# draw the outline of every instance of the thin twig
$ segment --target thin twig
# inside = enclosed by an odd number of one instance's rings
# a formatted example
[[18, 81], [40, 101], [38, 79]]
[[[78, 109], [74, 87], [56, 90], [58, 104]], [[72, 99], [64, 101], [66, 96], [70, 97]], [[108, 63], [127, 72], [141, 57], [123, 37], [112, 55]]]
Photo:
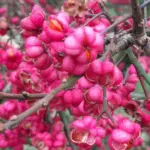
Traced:
[[19, 99], [23, 100], [30, 99], [39, 99], [45, 97], [47, 95], [49, 94], [47, 93], [38, 93], [32, 94], [25, 92], [21, 93], [23, 94], [18, 94], [10, 93], [0, 92], [0, 99]]
[[64, 126], [64, 128], [65, 134], [68, 140], [69, 144], [73, 150], [74, 150], [78, 149], [76, 147], [72, 142], [70, 138], [70, 132], [68, 127], [68, 123], [67, 119], [65, 115], [65, 112], [58, 112], [62, 122], [63, 122]]
[[99, 12], [101, 13], [96, 14], [86, 22], [81, 26], [86, 26], [87, 25], [92, 21], [101, 15], [105, 14], [103, 12]]
[[147, 0], [147, 1], [141, 4], [140, 7], [141, 8], [143, 9], [144, 8], [148, 5], [150, 4], [150, 0]]
[[129, 70], [128, 68], [126, 72], [122, 83], [124, 84], [122, 85], [125, 85], [128, 77], [129, 75]]
[[19, 115], [14, 119], [13, 120], [9, 120], [8, 122], [3, 125], [3, 129], [2, 130], [8, 129], [12, 128], [17, 125], [27, 117], [35, 112], [39, 109], [44, 106], [45, 108], [49, 103], [55, 96], [58, 93], [64, 89], [65, 89], [74, 85], [75, 83], [79, 78], [80, 77], [73, 76], [69, 78], [67, 82], [63, 83], [57, 88], [52, 90], [48, 95], [41, 99], [31, 107], [27, 110]]
[[146, 82], [150, 85], [150, 80], [145, 71], [141, 65], [136, 58], [136, 57], [133, 53], [131, 49], [128, 49], [127, 52], [130, 62], [133, 64], [140, 76], [144, 78]]
[[49, 104], [46, 109], [45, 115], [43, 119], [44, 119], [44, 121], [50, 125], [52, 125], [51, 114], [50, 113], [50, 109]]
[[132, 15], [128, 15], [124, 17], [120, 19], [121, 18], [118, 19], [111, 25], [105, 30], [100, 33], [102, 35], [108, 32], [114, 28], [119, 24], [122, 22], [126, 21], [127, 20], [132, 17]]
[[[118, 19], [111, 25], [105, 30], [99, 34], [103, 34], [102, 35], [108, 32], [114, 28], [119, 24], [122, 22], [126, 21], [127, 20], [132, 17], [132, 14], [130, 14], [120, 19]], [[145, 2], [140, 5], [141, 10], [142, 9], [146, 7], [150, 2], [150, 0], [149, 0]]]
[[113, 21], [111, 16], [106, 8], [105, 3], [101, 1], [100, 0], [99, 5], [104, 13], [106, 17], [110, 22], [111, 23], [115, 22]]
[[116, 64], [117, 67], [124, 59], [127, 55], [125, 52]]
[[143, 77], [140, 76], [138, 72], [138, 76], [143, 89], [145, 96], [146, 100], [150, 99], [149, 98], [149, 96], [145, 85]]
[[103, 106], [101, 114], [96, 118], [98, 119], [105, 114], [107, 115], [110, 120], [114, 123], [115, 126], [116, 124], [109, 110], [108, 109], [108, 105], [106, 91], [106, 87], [103, 87]]

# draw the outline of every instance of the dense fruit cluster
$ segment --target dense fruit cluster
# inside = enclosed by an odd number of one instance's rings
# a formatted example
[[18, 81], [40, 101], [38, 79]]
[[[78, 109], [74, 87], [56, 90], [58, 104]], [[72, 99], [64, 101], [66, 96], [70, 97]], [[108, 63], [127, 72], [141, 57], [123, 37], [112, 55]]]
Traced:
[[[26, 118], [12, 130], [6, 130], [0, 134], [0, 148], [6, 148], [10, 147], [16, 150], [22, 150], [24, 144], [28, 143], [27, 139], [30, 139], [30, 143], [39, 150], [72, 150], [72, 146], [67, 144], [69, 140], [76, 145], [78, 149], [89, 150], [95, 145], [100, 149], [105, 149], [103, 138], [107, 139], [108, 145], [111, 150], [128, 150], [142, 145], [143, 141], [141, 137], [141, 132], [144, 127], [150, 128], [150, 99], [145, 104], [145, 108], [141, 108], [141, 103], [132, 99], [132, 94], [135, 90], [139, 75], [133, 65], [128, 66], [128, 69], [124, 68], [124, 64], [117, 66], [111, 59], [109, 53], [104, 58], [105, 48], [104, 39], [106, 35], [100, 33], [107, 29], [111, 24], [104, 14], [90, 21], [91, 18], [86, 16], [90, 12], [92, 16], [102, 11], [98, 4], [98, 0], [91, 0], [83, 5], [76, 1], [70, 0], [66, 1], [63, 6], [61, 11], [56, 13], [55, 9], [45, 8], [46, 0], [39, 1], [43, 8], [39, 5], [34, 5], [34, 1], [24, 0], [32, 8], [31, 12], [28, 16], [21, 19], [20, 26], [22, 30], [21, 34], [24, 41], [23, 49], [20, 50], [9, 44], [0, 48], [0, 65], [6, 68], [5, 77], [0, 73], [0, 91], [4, 90], [6, 84], [11, 83], [11, 92], [17, 94], [21, 93], [25, 91], [29, 93], [49, 93], [55, 88], [60, 86], [62, 82], [66, 82], [71, 76], [76, 76], [80, 77], [73, 87], [63, 90], [56, 95], [46, 107], [41, 108], [36, 112]], [[16, 98], [5, 101], [0, 104], [0, 118], [4, 121], [16, 119], [18, 115], [32, 107], [34, 102], [38, 102], [38, 99], [31, 100], [25, 97], [27, 100], [17, 100]], [[68, 138], [65, 133], [62, 118], [58, 117], [57, 112], [67, 110], [67, 108], [74, 118], [69, 126], [70, 134]], [[149, 56], [141, 56], [139, 61], [146, 72], [150, 72]], [[128, 19], [127, 21], [118, 25], [119, 31], [133, 28], [133, 19]], [[8, 28], [6, 20], [0, 18], [0, 35], [6, 35]], [[126, 117], [122, 115], [116, 115], [116, 111], [123, 108], [130, 117]], [[129, 0], [111, 0], [112, 3], [129, 4]], [[12, 23], [18, 25], [20, 18], [14, 17], [10, 19]], [[4, 8], [0, 8], [0, 16], [5, 16], [8, 10]], [[48, 110], [52, 116], [45, 119]], [[103, 110], [107, 103], [108, 114]], [[75, 15], [71, 14], [75, 10]], [[125, 75], [123, 70], [127, 70]]]

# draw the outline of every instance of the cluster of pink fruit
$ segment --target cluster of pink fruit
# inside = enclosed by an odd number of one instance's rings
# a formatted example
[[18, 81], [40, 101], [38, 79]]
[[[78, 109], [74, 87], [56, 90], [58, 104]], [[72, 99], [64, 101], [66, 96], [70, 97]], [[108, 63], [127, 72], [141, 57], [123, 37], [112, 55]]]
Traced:
[[[9, 30], [11, 30], [11, 27], [17, 27], [18, 30], [18, 28], [17, 26], [19, 25], [20, 21], [24, 15], [25, 16], [26, 16], [25, 11], [29, 12], [31, 11], [33, 6], [35, 5], [35, 1], [33, 0], [24, 0], [20, 2], [19, 2], [17, 6], [15, 6], [15, 4], [12, 6], [15, 11], [16, 11], [14, 14], [14, 12], [10, 14], [9, 11], [10, 11], [8, 7], [4, 5], [4, 7], [0, 7], [0, 35], [2, 36], [6, 35]], [[44, 9], [47, 13], [56, 14], [57, 12], [57, 10], [53, 8], [50, 4], [48, 4], [46, 0], [39, 0], [39, 3]], [[30, 21], [30, 17], [26, 18], [26, 20], [29, 20], [30, 24], [26, 26], [31, 26], [35, 29], [37, 29], [37, 26], [34, 26], [32, 23], [32, 19]], [[24, 32], [23, 30], [22, 35], [25, 36], [31, 34], [31, 36], [34, 32], [30, 31], [32, 32]], [[18, 13], [16, 13], [18, 10], [16, 10], [14, 9], [18, 9], [18, 7], [20, 4], [19, 11], [19, 15]], [[32, 15], [31, 14], [31, 19], [32, 17]], [[3, 6], [3, 1], [2, 4]]]
[[[146, 112], [150, 110], [150, 103], [148, 100], [144, 111], [137, 102], [132, 100], [131, 93], [135, 90], [138, 79], [136, 69], [131, 65], [128, 69], [125, 80], [121, 68], [117, 67], [107, 56], [104, 60], [100, 60], [98, 56], [104, 54], [104, 37], [106, 36], [99, 33], [106, 29], [111, 23], [103, 16], [95, 18], [86, 25], [81, 23], [87, 23], [90, 18], [84, 16], [82, 21], [75, 17], [70, 16], [67, 12], [62, 11], [48, 16], [39, 5], [34, 5], [30, 15], [22, 19], [20, 25], [23, 30], [22, 37], [25, 41], [24, 46], [24, 51], [21, 51], [11, 46], [7, 46], [8, 49], [0, 48], [0, 65], [4, 65], [7, 69], [5, 82], [2, 75], [0, 73], [0, 90], [3, 90], [6, 82], [11, 83], [13, 88], [11, 90], [12, 93], [20, 93], [24, 91], [31, 93], [48, 93], [65, 81], [72, 75], [81, 77], [72, 88], [63, 90], [56, 95], [49, 104], [51, 114], [55, 111], [62, 111], [69, 109], [75, 119], [70, 126], [71, 131], [70, 136], [71, 141], [80, 149], [85, 149], [89, 150], [95, 145], [100, 148], [105, 149], [103, 139], [108, 136], [108, 145], [111, 150], [127, 150], [131, 148], [140, 146], [143, 142], [140, 136], [142, 127], [150, 127], [150, 115]], [[68, 142], [63, 129], [63, 124], [60, 118], [56, 116], [51, 118], [53, 123], [48, 123], [43, 119], [47, 112], [45, 108], [41, 108], [40, 110], [27, 118], [22, 122], [13, 130], [7, 130], [0, 135], [0, 148], [4, 148], [11, 147], [15, 150], [22, 150], [27, 138], [31, 138], [31, 144], [39, 150], [54, 150], [59, 149], [72, 150], [71, 146], [67, 146]], [[13, 99], [5, 102], [0, 105], [0, 117], [6, 120], [14, 119], [19, 114], [30, 108], [36, 100], [30, 101], [19, 101]], [[90, 0], [88, 6], [93, 15], [102, 11], [98, 6], [98, 0]], [[123, 107], [128, 114], [135, 117], [135, 120], [119, 115], [115, 115], [116, 109]], [[149, 57], [141, 57], [139, 60], [146, 72], [149, 72], [150, 65], [148, 62]], [[100, 118], [96, 117], [103, 112], [104, 99], [106, 98], [108, 105], [107, 111], [112, 115], [112, 120], [104, 114]], [[118, 26], [120, 30], [126, 30], [132, 28], [133, 21], [130, 18], [126, 23], [122, 23]], [[110, 0], [114, 3], [129, 4], [128, 0], [119, 1], [117, 0]], [[25, 0], [28, 4], [33, 5], [32, 1]], [[40, 0], [40, 4], [45, 4], [45, 0]], [[0, 9], [0, 15], [6, 11]]]
[[[107, 134], [111, 134], [110, 135], [108, 139], [108, 144], [111, 150], [126, 150], [132, 147], [133, 146], [137, 146], [141, 145], [142, 141], [142, 140], [140, 137], [141, 128], [140, 125], [131, 121], [127, 118], [120, 115], [116, 116], [115, 114], [113, 117], [117, 124], [117, 126], [113, 130], [111, 126], [113, 126], [112, 122], [108, 119], [107, 121], [105, 120], [100, 120], [99, 124], [96, 119], [92, 117], [88, 116], [83, 117], [81, 120], [77, 120], [72, 123], [72, 127], [73, 129], [71, 133], [71, 138], [73, 142], [77, 144], [81, 147], [83, 147], [87, 149], [91, 149], [92, 145], [95, 144], [102, 148], [106, 147], [102, 144], [102, 140]], [[109, 121], [109, 124], [106, 125], [106, 121], [108, 123]]]
[[[70, 150], [72, 149], [70, 147], [66, 145], [67, 141], [66, 137], [63, 131], [63, 124], [60, 120], [60, 118], [54, 118], [53, 121], [53, 125], [49, 125], [44, 122], [42, 117], [44, 116], [41, 114], [37, 115], [36, 113], [35, 115], [33, 115], [24, 120], [21, 124], [14, 129], [12, 130], [7, 130], [3, 133], [0, 134], [0, 141], [1, 139], [0, 146], [2, 148], [6, 148], [10, 147], [14, 149], [15, 150], [23, 150], [23, 145], [27, 143], [26, 139], [29, 138], [31, 139], [31, 142], [33, 146], [40, 150], [49, 149], [55, 150], [56, 149], [62, 148]], [[11, 104], [8, 104], [8, 108], [4, 110], [10, 113], [13, 108], [11, 108]], [[15, 116], [14, 115], [11, 119], [15, 118]], [[12, 102], [12, 107], [14, 106]], [[3, 118], [5, 118], [4, 115]]]

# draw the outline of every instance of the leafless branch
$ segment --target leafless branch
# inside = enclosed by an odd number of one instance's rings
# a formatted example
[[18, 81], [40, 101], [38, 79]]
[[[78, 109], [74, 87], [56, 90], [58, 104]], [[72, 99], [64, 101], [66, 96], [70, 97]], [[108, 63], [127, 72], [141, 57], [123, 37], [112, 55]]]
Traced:
[[43, 98], [39, 100], [34, 105], [24, 112], [19, 115], [14, 119], [13, 120], [9, 120], [8, 122], [3, 125], [2, 131], [6, 129], [9, 129], [15, 127], [17, 125], [27, 117], [35, 112], [42, 107], [46, 107], [49, 103], [57, 94], [58, 93], [63, 90], [69, 87], [73, 86], [78, 79], [80, 77], [73, 76], [69, 78], [67, 82], [61, 84], [58, 88], [54, 89], [47, 95]]

